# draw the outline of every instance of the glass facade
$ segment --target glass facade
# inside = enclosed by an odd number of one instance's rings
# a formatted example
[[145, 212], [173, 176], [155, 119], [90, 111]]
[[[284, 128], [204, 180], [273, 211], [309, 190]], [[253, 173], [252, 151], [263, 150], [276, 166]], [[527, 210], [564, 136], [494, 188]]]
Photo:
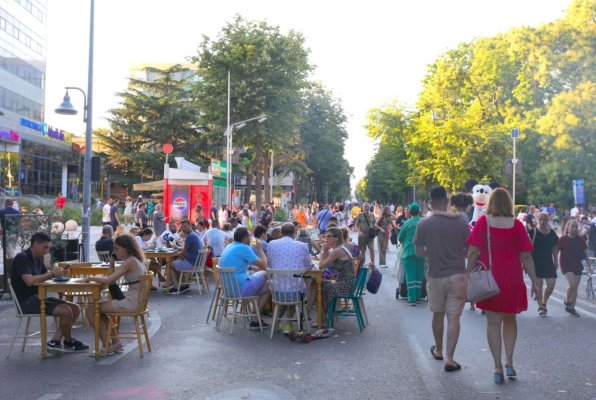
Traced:
[[62, 167], [64, 163], [71, 166], [77, 166], [81, 165], [81, 154], [79, 153], [66, 151], [30, 141], [23, 140], [21, 146], [20, 184], [22, 194], [35, 194], [41, 196], [54, 196], [61, 191], [62, 173]]

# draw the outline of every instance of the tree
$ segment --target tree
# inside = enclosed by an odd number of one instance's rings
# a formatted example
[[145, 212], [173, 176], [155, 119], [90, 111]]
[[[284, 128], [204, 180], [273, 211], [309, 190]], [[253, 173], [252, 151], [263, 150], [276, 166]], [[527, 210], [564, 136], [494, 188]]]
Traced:
[[194, 108], [189, 88], [194, 75], [193, 71], [177, 65], [167, 69], [146, 68], [155, 76], [155, 80], [147, 81], [130, 78], [127, 90], [119, 95], [122, 99], [121, 106], [112, 110], [109, 120], [111, 129], [107, 132], [95, 132], [104, 145], [109, 148], [110, 157], [107, 163], [112, 180], [119, 182], [135, 181], [149, 179], [158, 179], [163, 177], [163, 166], [165, 156], [161, 154], [161, 144], [170, 143], [174, 146], [174, 155], [181, 156], [192, 162], [205, 164], [209, 157], [207, 153], [207, 143], [204, 136], [200, 135], [194, 123], [198, 118], [198, 110]]
[[[235, 132], [233, 139], [234, 145], [254, 150], [254, 157], [248, 169], [247, 189], [251, 187], [252, 177], [256, 178], [256, 192], [257, 206], [261, 201], [262, 182], [271, 151], [296, 144], [299, 139], [299, 127], [302, 120], [301, 91], [306, 87], [306, 79], [312, 68], [308, 61], [308, 50], [304, 48], [304, 39], [301, 34], [293, 31], [283, 35], [278, 27], [269, 26], [266, 22], [247, 21], [238, 15], [234, 21], [225, 25], [217, 39], [213, 40], [205, 36], [193, 61], [197, 64], [200, 77], [193, 90], [196, 98], [196, 108], [201, 109], [200, 124], [212, 127], [209, 137], [210, 142], [224, 147], [224, 132], [227, 125], [226, 115], [228, 70], [231, 76], [231, 99], [230, 103], [232, 123], [264, 114], [269, 118], [264, 124], [252, 123]], [[264, 186], [269, 187], [266, 180]]]

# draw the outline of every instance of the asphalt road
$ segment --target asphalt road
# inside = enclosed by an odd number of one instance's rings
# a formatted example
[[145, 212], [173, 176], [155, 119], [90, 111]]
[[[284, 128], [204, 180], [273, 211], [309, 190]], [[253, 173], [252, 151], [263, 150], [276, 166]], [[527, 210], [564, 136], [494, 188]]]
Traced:
[[[189, 295], [175, 296], [153, 293], [150, 300], [150, 332], [153, 351], [141, 359], [134, 341], [126, 342], [127, 353], [97, 360], [82, 354], [66, 354], [41, 360], [39, 339], [32, 340], [22, 354], [16, 347], [9, 359], [4, 358], [15, 326], [12, 301], [0, 300], [0, 399], [239, 399], [503, 399], [596, 399], [596, 305], [582, 300], [577, 305], [582, 318], [569, 317], [562, 308], [562, 293], [567, 285], [560, 278], [546, 318], [538, 317], [536, 304], [531, 303], [529, 310], [519, 316], [517, 344], [514, 361], [519, 379], [498, 386], [492, 382], [492, 361], [486, 340], [484, 316], [478, 311], [465, 310], [462, 320], [462, 330], [455, 358], [463, 367], [460, 372], [444, 373], [442, 363], [432, 359], [428, 349], [432, 345], [431, 315], [425, 302], [415, 308], [395, 299], [396, 280], [386, 268], [380, 290], [376, 295], [366, 294], [365, 299], [370, 325], [360, 334], [355, 319], [339, 319], [336, 336], [308, 344], [291, 342], [279, 332], [270, 341], [268, 332], [249, 331], [239, 324], [233, 335], [229, 335], [229, 322], [224, 321], [221, 332], [215, 331], [213, 323], [206, 324], [205, 319], [212, 292], [199, 296], [195, 287]], [[91, 342], [92, 332], [78, 327], [74, 335], [87, 343]], [[393, 264], [396, 252], [394, 247], [389, 254], [389, 265]]]

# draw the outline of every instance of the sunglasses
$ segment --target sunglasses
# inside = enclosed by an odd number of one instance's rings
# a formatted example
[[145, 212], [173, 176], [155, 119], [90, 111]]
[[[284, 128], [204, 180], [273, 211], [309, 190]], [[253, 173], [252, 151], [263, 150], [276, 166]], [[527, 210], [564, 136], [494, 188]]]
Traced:
[[325, 238], [334, 238], [337, 237], [332, 234], [327, 234], [326, 233]]

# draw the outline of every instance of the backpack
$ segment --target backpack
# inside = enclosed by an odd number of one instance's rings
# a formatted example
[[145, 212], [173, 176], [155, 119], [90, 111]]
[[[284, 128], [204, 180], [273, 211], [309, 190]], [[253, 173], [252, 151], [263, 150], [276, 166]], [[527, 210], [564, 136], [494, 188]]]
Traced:
[[370, 274], [366, 285], [368, 292], [375, 294], [377, 293], [382, 281], [382, 273], [372, 264], [370, 264], [369, 267]]

